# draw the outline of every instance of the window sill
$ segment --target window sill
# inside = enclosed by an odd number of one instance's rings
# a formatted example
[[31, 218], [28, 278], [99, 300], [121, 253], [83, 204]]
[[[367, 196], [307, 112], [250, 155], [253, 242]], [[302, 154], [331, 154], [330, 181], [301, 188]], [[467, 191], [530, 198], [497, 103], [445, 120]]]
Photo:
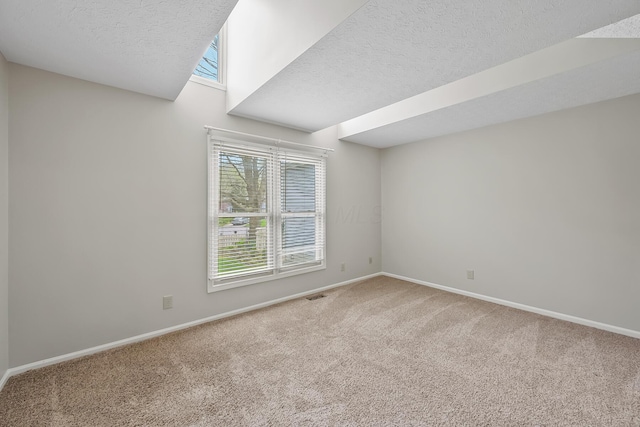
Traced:
[[322, 270], [326, 269], [326, 264], [324, 261], [322, 264], [304, 268], [276, 273], [258, 277], [247, 278], [221, 284], [213, 285], [213, 280], [209, 280], [207, 289], [208, 293], [212, 293], [244, 286], [270, 281], [303, 274]]
[[219, 90], [226, 91], [226, 85], [199, 76], [193, 75], [189, 78], [189, 81], [200, 84], [206, 86], [214, 88]]

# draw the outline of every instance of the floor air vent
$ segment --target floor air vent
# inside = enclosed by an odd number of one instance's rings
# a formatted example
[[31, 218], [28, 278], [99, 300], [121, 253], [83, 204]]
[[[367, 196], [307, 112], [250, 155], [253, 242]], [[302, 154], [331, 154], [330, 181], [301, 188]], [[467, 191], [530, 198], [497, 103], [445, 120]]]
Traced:
[[311, 301], [326, 297], [322, 294], [316, 294], [318, 295], [313, 295], [306, 298]]

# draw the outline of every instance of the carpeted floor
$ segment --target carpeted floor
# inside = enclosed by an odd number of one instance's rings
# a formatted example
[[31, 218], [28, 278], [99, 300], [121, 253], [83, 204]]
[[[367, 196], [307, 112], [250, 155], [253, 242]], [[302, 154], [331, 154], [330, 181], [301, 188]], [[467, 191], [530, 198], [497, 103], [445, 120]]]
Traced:
[[206, 426], [355, 425], [612, 426], [640, 426], [640, 340], [630, 338], [384, 277], [374, 279], [325, 292], [326, 297], [312, 301], [299, 299], [107, 352], [26, 373], [10, 379], [0, 395], [0, 426]]

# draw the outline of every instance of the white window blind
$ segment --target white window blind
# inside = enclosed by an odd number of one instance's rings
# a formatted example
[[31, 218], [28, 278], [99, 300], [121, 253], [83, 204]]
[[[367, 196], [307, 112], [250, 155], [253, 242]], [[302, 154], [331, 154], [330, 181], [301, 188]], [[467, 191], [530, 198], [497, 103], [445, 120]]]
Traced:
[[325, 216], [326, 160], [324, 156], [294, 150], [235, 142], [209, 137], [209, 237], [208, 260], [209, 290], [213, 291], [318, 269], [325, 267]]

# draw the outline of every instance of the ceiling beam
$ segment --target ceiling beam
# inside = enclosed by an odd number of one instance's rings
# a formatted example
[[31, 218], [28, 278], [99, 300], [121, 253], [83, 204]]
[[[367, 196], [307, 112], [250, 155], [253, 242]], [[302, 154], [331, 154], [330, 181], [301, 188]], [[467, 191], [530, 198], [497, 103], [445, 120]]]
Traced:
[[476, 99], [585, 66], [640, 50], [640, 39], [590, 39], [576, 38], [561, 43], [434, 89], [422, 93], [344, 122], [338, 125], [338, 138], [346, 140], [356, 135], [393, 124]]

